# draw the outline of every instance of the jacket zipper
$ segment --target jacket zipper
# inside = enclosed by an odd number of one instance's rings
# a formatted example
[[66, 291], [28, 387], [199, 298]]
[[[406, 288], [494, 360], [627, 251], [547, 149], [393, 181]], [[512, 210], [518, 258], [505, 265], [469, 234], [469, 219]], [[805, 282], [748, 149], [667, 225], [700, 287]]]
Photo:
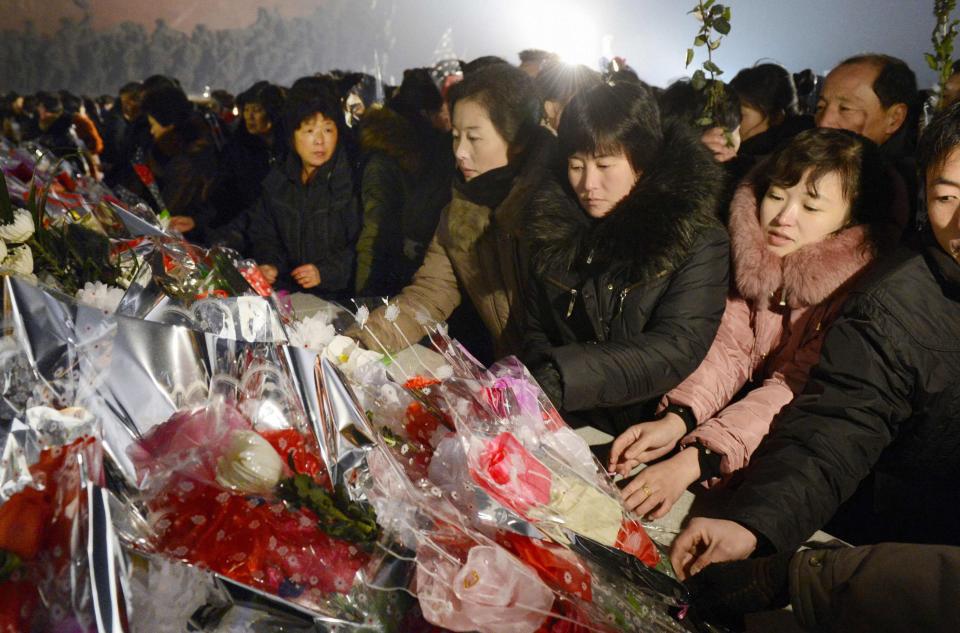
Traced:
[[[641, 281], [630, 285], [621, 290], [619, 297], [619, 304], [617, 314], [618, 315], [622, 313], [625, 300], [630, 292], [634, 289], [649, 282], [647, 281]], [[662, 277], [667, 271], [663, 270], [656, 275], [655, 279]]]
[[566, 311], [565, 318], [569, 319], [571, 317], [575, 304], [578, 293], [577, 289], [569, 287], [556, 281], [549, 277], [545, 277], [546, 281], [570, 294], [570, 300]]

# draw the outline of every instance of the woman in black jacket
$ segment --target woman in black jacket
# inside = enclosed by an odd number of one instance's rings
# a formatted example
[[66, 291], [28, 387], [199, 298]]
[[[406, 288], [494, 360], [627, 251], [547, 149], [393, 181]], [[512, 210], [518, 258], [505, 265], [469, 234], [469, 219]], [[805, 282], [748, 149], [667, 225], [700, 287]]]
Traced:
[[292, 97], [285, 109], [285, 129], [290, 131], [290, 151], [283, 162], [274, 166], [263, 183], [263, 194], [251, 211], [248, 230], [254, 256], [266, 278], [279, 289], [304, 290], [323, 296], [333, 297], [351, 295], [355, 261], [354, 248], [360, 228], [360, 214], [354, 188], [351, 164], [342, 142], [344, 123], [339, 100], [332, 91], [317, 89]]
[[681, 125], [661, 126], [656, 103], [645, 88], [635, 83], [601, 84], [575, 97], [564, 112], [559, 129], [560, 154], [566, 159], [569, 183], [558, 185], [537, 200], [528, 223], [535, 282], [528, 303], [523, 360], [572, 425], [591, 425], [615, 436], [653, 410], [658, 399], [696, 369], [713, 341], [723, 312], [728, 285], [729, 251], [727, 234], [714, 215], [717, 192], [722, 183], [722, 171], [699, 140]]

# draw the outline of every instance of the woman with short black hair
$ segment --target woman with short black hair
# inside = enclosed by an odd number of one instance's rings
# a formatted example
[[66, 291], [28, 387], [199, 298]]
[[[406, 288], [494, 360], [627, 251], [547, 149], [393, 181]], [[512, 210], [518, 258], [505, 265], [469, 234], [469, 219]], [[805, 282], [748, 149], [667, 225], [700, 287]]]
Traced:
[[264, 182], [262, 195], [251, 213], [249, 232], [254, 255], [265, 277], [279, 289], [301, 290], [331, 298], [351, 295], [355, 261], [354, 248], [360, 228], [360, 213], [354, 190], [352, 169], [341, 140], [345, 126], [339, 98], [331, 91], [316, 89], [298, 95], [285, 105], [283, 120], [291, 149], [283, 162], [274, 165]]
[[574, 97], [565, 110], [559, 129], [560, 152], [566, 162], [568, 181], [537, 199], [529, 223], [534, 285], [527, 302], [527, 328], [522, 359], [553, 401], [573, 426], [589, 425], [615, 436], [654, 411], [659, 398], [694, 371], [707, 352], [719, 325], [727, 292], [729, 259], [727, 234], [714, 214], [723, 171], [687, 125], [677, 122], [662, 126], [656, 102], [645, 87], [633, 83], [601, 84]]

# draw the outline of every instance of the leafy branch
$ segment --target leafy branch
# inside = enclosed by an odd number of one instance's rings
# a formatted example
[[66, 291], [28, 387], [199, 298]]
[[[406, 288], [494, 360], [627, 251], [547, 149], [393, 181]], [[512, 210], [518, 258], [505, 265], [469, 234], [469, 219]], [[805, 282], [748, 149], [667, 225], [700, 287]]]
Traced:
[[956, 6], [956, 0], [934, 0], [934, 15], [936, 19], [936, 24], [931, 35], [931, 41], [933, 45], [933, 53], [926, 53], [925, 58], [930, 69], [936, 72], [938, 76], [938, 93], [942, 99], [947, 81], [952, 73], [954, 41], [960, 26], [960, 20], [951, 19], [951, 15]]
[[723, 83], [716, 79], [724, 73], [714, 61], [713, 54], [719, 47], [724, 36], [728, 35], [731, 29], [731, 7], [716, 3], [716, 0], [699, 0], [697, 4], [688, 14], [694, 15], [701, 24], [700, 28], [693, 42], [693, 47], [687, 49], [685, 66], [689, 67], [695, 57], [695, 48], [702, 48], [706, 49], [706, 58], [692, 76], [691, 85], [697, 91], [707, 90], [707, 99], [703, 113], [696, 122], [698, 126], [711, 127], [715, 125], [717, 108], [724, 98]]

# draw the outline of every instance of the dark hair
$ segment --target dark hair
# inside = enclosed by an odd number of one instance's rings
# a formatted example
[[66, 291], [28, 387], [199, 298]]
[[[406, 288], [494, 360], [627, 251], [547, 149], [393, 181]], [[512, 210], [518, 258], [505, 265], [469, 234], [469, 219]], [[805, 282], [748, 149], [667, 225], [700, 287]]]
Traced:
[[572, 65], [554, 61], [544, 65], [534, 82], [539, 98], [543, 101], [555, 101], [565, 103], [582, 90], [598, 84], [602, 81], [600, 73], [582, 65]]
[[345, 122], [339, 97], [332, 82], [319, 78], [310, 78], [299, 79], [291, 90], [283, 111], [283, 132], [291, 147], [294, 147], [293, 141], [294, 133], [304, 122], [320, 114], [325, 118], [334, 121], [337, 127], [339, 139], [343, 139], [345, 135]]
[[488, 55], [476, 58], [468, 62], [460, 61], [460, 65], [461, 71], [464, 76], [475, 73], [482, 69], [492, 65], [505, 64], [509, 64], [504, 59], [497, 56]]
[[45, 91], [36, 93], [36, 101], [38, 106], [43, 106], [49, 113], [59, 113], [63, 111], [63, 106], [60, 96], [57, 94]]
[[185, 123], [190, 117], [193, 112], [193, 106], [181, 90], [172, 86], [165, 86], [146, 92], [141, 106], [143, 111], [154, 118], [157, 122], [164, 126], [170, 125], [179, 126]]
[[429, 112], [437, 112], [442, 108], [443, 100], [439, 90], [433, 80], [428, 68], [414, 68], [405, 70], [401, 84], [389, 101], [389, 107], [397, 112], [409, 117], [415, 116], [422, 110]]
[[[659, 98], [659, 105], [664, 117], [677, 119], [695, 127], [703, 127], [696, 122], [702, 118], [712, 84], [709, 80], [702, 90], [695, 89], [689, 80], [680, 80], [675, 82], [662, 92]], [[739, 98], [730, 86], [721, 82], [723, 90], [723, 97], [715, 112], [714, 123], [727, 130], [732, 131], [740, 125], [741, 117], [739, 105]]]
[[869, 53], [848, 58], [840, 63], [837, 67], [858, 64], [868, 64], [878, 68], [879, 72], [873, 84], [872, 88], [884, 108], [888, 108], [895, 104], [902, 103], [912, 108], [917, 100], [917, 84], [915, 74], [903, 60], [895, 57], [883, 54]]
[[498, 133], [508, 144], [510, 157], [514, 157], [523, 152], [539, 125], [541, 105], [529, 76], [514, 66], [504, 63], [489, 66], [470, 74], [465, 74], [464, 79], [451, 88], [449, 93], [450, 111], [454, 112], [457, 102], [465, 100], [474, 101], [483, 106]]
[[285, 92], [281, 87], [273, 85], [267, 82], [259, 82], [237, 97], [237, 102], [241, 109], [246, 104], [259, 104], [273, 125], [280, 125], [285, 101]]
[[558, 134], [561, 157], [566, 158], [577, 152], [592, 154], [616, 153], [621, 150], [625, 153], [633, 168], [638, 171], [648, 169], [659, 152], [663, 139], [663, 134], [656, 100], [644, 86], [631, 82], [611, 84], [602, 83], [576, 95], [566, 107], [560, 122]]
[[531, 62], [536, 63], [542, 63], [554, 61], [558, 59], [557, 53], [553, 53], [540, 49], [526, 49], [519, 52], [519, 56], [521, 63]]
[[920, 138], [917, 149], [917, 163], [921, 182], [925, 182], [926, 175], [929, 169], [939, 166], [946, 160], [951, 152], [960, 146], [960, 102], [956, 102], [945, 110], [939, 113], [925, 128]]
[[808, 185], [815, 192], [818, 181], [828, 173], [837, 172], [840, 176], [844, 198], [851, 204], [851, 223], [875, 226], [891, 222], [890, 205], [893, 196], [888, 170], [876, 144], [860, 135], [841, 129], [818, 128], [803, 131], [757, 167], [751, 177], [759, 203], [771, 185], [788, 188], [796, 185], [809, 170]]
[[788, 115], [797, 115], [797, 91], [791, 74], [782, 66], [772, 63], [763, 63], [750, 68], [741, 69], [729, 84], [743, 103], [761, 112], [772, 126], [781, 123]]

